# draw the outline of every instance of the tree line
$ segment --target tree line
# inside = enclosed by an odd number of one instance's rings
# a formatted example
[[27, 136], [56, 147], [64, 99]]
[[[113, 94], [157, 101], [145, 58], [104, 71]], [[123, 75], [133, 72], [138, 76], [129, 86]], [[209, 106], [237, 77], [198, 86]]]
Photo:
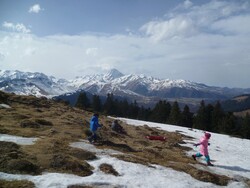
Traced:
[[176, 101], [171, 104], [171, 103], [165, 100], [159, 100], [152, 109], [143, 107], [138, 105], [136, 101], [128, 103], [127, 99], [120, 100], [116, 99], [112, 93], [107, 94], [106, 100], [103, 103], [98, 95], [93, 95], [91, 101], [87, 96], [86, 92], [81, 92], [78, 97], [75, 106], [82, 109], [91, 111], [98, 112], [108, 115], [128, 118], [149, 121], [153, 122], [170, 124], [192, 128], [201, 129], [201, 130], [237, 136], [244, 138], [250, 139], [250, 115], [248, 114], [243, 118], [237, 117], [231, 112], [226, 112], [223, 110], [219, 101], [215, 105], [207, 104], [202, 100], [199, 107], [198, 111], [195, 113], [190, 112], [188, 105], [185, 105], [183, 109], [180, 108], [178, 102]]

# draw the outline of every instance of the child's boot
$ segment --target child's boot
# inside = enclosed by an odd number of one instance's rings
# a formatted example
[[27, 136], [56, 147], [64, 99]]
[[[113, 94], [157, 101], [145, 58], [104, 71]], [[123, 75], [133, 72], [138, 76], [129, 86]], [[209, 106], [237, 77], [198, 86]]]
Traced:
[[90, 143], [94, 142], [93, 141], [91, 136], [90, 136], [87, 138]]
[[209, 160], [207, 163], [207, 166], [214, 166]]
[[196, 154], [192, 155], [193, 159], [196, 160], [196, 155], [194, 155]]

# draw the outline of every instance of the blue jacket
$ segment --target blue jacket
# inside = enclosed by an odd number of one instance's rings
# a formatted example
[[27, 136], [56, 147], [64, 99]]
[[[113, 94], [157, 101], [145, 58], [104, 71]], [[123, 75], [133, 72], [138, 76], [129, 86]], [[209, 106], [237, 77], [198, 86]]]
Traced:
[[91, 131], [95, 131], [100, 127], [102, 126], [98, 123], [98, 117], [97, 116], [93, 116], [90, 121], [90, 129]]

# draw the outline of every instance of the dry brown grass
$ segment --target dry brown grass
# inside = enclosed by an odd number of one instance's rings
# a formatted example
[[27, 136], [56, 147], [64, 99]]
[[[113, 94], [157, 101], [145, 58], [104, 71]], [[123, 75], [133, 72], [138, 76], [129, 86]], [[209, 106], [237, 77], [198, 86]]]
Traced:
[[3, 188], [35, 188], [35, 184], [34, 186], [33, 182], [31, 182], [24, 180], [17, 181], [17, 180], [10, 181], [4, 180], [0, 180], [0, 187]]
[[[53, 172], [63, 172], [76, 174], [82, 176], [87, 176], [91, 174], [93, 169], [85, 160], [95, 159], [95, 154], [82, 150], [69, 147], [70, 143], [86, 138], [86, 134], [89, 126], [89, 119], [93, 116], [91, 112], [81, 110], [67, 106], [62, 103], [58, 103], [44, 98], [40, 99], [32, 96], [18, 96], [10, 94], [0, 94], [0, 103], [4, 102], [12, 107], [11, 109], [1, 109], [0, 120], [0, 133], [20, 136], [37, 137], [40, 139], [33, 145], [27, 146], [13, 146], [9, 148], [16, 148], [16, 154], [10, 154], [12, 151], [0, 152], [0, 164], [9, 163], [14, 160], [26, 160], [38, 167], [36, 174], [46, 171]], [[184, 154], [189, 148], [183, 147], [179, 144], [185, 140], [190, 139], [179, 133], [172, 133], [151, 128], [146, 125], [139, 127], [132, 126], [121, 123], [127, 133], [121, 135], [112, 131], [110, 127], [112, 120], [104, 116], [100, 116], [100, 122], [104, 125], [99, 132], [102, 139], [96, 147], [114, 149], [123, 152], [125, 155], [115, 155], [119, 159], [145, 165], [156, 164], [172, 168], [178, 171], [182, 171], [201, 181], [210, 182], [220, 185], [226, 185], [231, 179], [225, 176], [217, 175], [197, 169], [191, 165], [198, 163]], [[148, 135], [163, 135], [168, 139], [164, 142], [160, 141], [152, 141], [145, 138]], [[0, 165], [0, 171], [4, 172], [13, 173], [12, 170], [3, 165]], [[104, 164], [104, 169], [108, 169]], [[18, 169], [14, 172], [18, 174]]]
[[245, 110], [240, 112], [234, 112], [233, 114], [238, 117], [244, 117], [242, 118], [246, 117], [247, 113], [248, 114], [250, 115], [250, 109], [247, 109], [249, 110]]
[[99, 168], [100, 170], [107, 174], [111, 174], [115, 176], [119, 176], [119, 174], [112, 166], [112, 165], [104, 163], [100, 165]]
[[234, 97], [236, 98], [232, 99], [238, 102], [241, 102], [247, 99], [248, 99], [249, 96], [237, 96], [239, 97]]

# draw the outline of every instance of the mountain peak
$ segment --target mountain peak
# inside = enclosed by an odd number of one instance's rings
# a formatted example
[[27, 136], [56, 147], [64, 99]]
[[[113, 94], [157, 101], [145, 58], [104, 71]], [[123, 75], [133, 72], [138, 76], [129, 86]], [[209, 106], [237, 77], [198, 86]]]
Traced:
[[110, 70], [104, 75], [104, 79], [107, 80], [113, 80], [120, 77], [124, 76], [121, 72], [116, 69], [112, 69]]

